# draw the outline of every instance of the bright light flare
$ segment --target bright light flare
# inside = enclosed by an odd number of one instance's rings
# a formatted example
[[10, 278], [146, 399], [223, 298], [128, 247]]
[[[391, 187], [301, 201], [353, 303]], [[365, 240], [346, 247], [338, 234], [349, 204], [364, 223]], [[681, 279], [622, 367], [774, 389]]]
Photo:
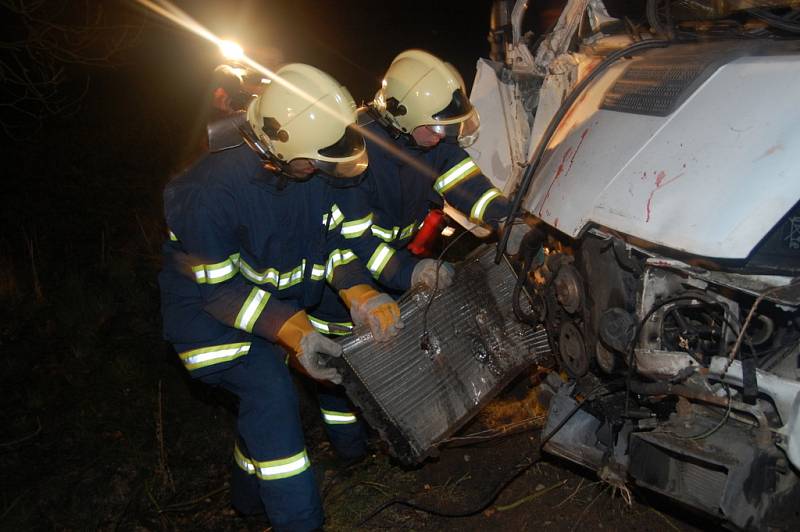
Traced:
[[250, 58], [244, 52], [236, 43], [219, 38], [189, 15], [167, 0], [134, 0], [143, 6], [171, 21], [177, 25], [201, 37], [214, 44], [222, 50], [226, 44], [231, 44], [237, 47], [240, 54], [237, 61], [260, 73], [267, 79], [285, 86], [306, 100], [310, 105], [315, 104], [345, 125], [356, 128], [364, 137], [368, 138], [399, 159], [429, 176], [435, 177], [439, 174], [432, 167], [409, 155], [392, 143], [362, 127], [353, 124], [350, 117], [343, 116], [333, 109], [324, 105], [313, 97], [279, 76], [269, 69]]
[[232, 41], [228, 40], [221, 40], [218, 45], [221, 52], [224, 57], [229, 60], [238, 61], [242, 60], [245, 56], [244, 51], [240, 45]]

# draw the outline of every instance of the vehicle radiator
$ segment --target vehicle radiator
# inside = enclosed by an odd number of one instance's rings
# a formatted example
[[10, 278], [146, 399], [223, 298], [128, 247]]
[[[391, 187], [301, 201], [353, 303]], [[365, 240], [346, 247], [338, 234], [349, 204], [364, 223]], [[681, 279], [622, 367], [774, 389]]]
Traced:
[[357, 328], [352, 335], [342, 340], [343, 356], [338, 362], [348, 395], [371, 425], [390, 446], [392, 454], [406, 464], [416, 463], [435, 452], [435, 448], [464, 424], [524, 369], [549, 352], [547, 335], [542, 328], [535, 329], [516, 320], [511, 306], [516, 276], [507, 262], [494, 265], [494, 249], [486, 245], [457, 266], [453, 285], [446, 290], [437, 292], [431, 302], [431, 290], [421, 286], [414, 288], [399, 301], [404, 327], [398, 336], [385, 343], [376, 343], [366, 328]]

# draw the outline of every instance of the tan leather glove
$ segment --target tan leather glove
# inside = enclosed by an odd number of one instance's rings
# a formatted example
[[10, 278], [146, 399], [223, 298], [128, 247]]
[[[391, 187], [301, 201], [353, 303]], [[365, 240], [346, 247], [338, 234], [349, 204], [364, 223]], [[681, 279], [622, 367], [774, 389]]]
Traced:
[[370, 329], [375, 340], [380, 341], [385, 341], [396, 335], [404, 325], [400, 317], [400, 310], [395, 300], [388, 295], [378, 291], [366, 284], [360, 284], [347, 289], [340, 290], [339, 294], [350, 311], [353, 323], [357, 326], [366, 324]]
[[412, 271], [411, 282], [412, 287], [420, 283], [424, 284], [431, 289], [435, 288], [439, 290], [445, 289], [452, 284], [455, 272], [451, 263], [442, 261], [440, 265], [436, 259], [427, 258], [419, 261]]
[[294, 352], [293, 360], [298, 364], [294, 366], [315, 380], [332, 382], [339, 385], [342, 379], [336, 369], [327, 367], [323, 355], [338, 357], [342, 355], [342, 348], [339, 344], [316, 331], [311, 324], [305, 311], [301, 310], [284, 323], [277, 334], [278, 340], [281, 344]]

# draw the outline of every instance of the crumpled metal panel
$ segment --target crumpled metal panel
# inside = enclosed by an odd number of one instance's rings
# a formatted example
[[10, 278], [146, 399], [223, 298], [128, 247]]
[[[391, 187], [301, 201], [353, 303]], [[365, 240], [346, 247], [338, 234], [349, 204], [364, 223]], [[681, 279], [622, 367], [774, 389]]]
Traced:
[[521, 371], [532, 364], [549, 349], [546, 332], [521, 323], [514, 318], [511, 303], [515, 277], [508, 264], [494, 265], [494, 249], [488, 245], [457, 266], [453, 285], [445, 291], [438, 291], [428, 309], [431, 291], [420, 285], [401, 298], [400, 307], [405, 327], [397, 337], [386, 343], [375, 343], [368, 330], [356, 329], [352, 335], [342, 340], [344, 353], [340, 363], [347, 393], [369, 422], [390, 445], [393, 454], [405, 463], [418, 462], [433, 452], [436, 445], [464, 424]]

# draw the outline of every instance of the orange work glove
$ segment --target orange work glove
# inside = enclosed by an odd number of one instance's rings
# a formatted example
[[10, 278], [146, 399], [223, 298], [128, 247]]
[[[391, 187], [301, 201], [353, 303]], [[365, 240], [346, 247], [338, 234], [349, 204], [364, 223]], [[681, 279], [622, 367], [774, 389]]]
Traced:
[[339, 294], [350, 311], [353, 323], [357, 326], [366, 324], [370, 329], [375, 340], [380, 341], [385, 341], [397, 334], [404, 325], [400, 317], [400, 310], [395, 300], [390, 296], [377, 290], [366, 284], [360, 284], [347, 289], [340, 290]]
[[327, 367], [323, 355], [338, 357], [342, 355], [342, 348], [339, 344], [316, 331], [311, 324], [305, 311], [301, 310], [295, 314], [283, 324], [277, 334], [277, 338], [280, 343], [295, 353], [294, 358], [300, 365], [300, 369], [316, 380], [323, 381], [330, 381], [336, 384], [340, 384], [342, 380], [336, 369]]

